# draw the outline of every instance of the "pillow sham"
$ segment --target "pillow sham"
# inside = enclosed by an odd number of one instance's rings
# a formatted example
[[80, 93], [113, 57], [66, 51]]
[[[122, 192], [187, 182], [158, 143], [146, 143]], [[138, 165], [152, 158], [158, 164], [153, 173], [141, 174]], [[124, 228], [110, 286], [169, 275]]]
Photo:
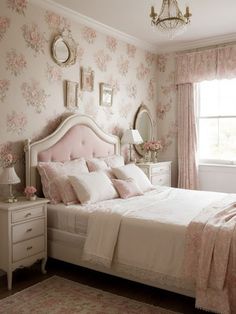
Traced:
[[111, 181], [105, 173], [101, 171], [97, 172], [91, 172], [87, 174], [82, 174], [79, 176], [69, 176], [70, 181], [78, 198], [82, 204], [88, 204], [110, 199], [117, 198], [118, 194], [113, 186]]
[[39, 172], [41, 179], [44, 196], [50, 200], [54, 204], [61, 202], [62, 198], [56, 184], [56, 179], [59, 177], [69, 175], [78, 175], [81, 173], [87, 173], [89, 172], [84, 158], [81, 158], [63, 162], [39, 162], [37, 168]]
[[61, 176], [55, 179], [55, 181], [56, 187], [59, 192], [61, 198], [63, 203], [66, 205], [69, 205], [79, 203], [79, 201], [73, 188], [68, 177], [69, 176]]
[[95, 171], [104, 171], [107, 176], [111, 179], [111, 178], [115, 178], [114, 174], [113, 173], [111, 168], [109, 167], [108, 166], [103, 159], [99, 158], [95, 158], [87, 160], [87, 165], [90, 172]]
[[116, 179], [112, 179], [112, 182], [114, 186], [118, 192], [121, 198], [125, 199], [130, 197], [143, 195], [143, 192], [132, 178], [129, 178], [124, 180]]
[[87, 164], [87, 166], [90, 172], [95, 171], [103, 170], [107, 170], [108, 168], [108, 167], [104, 160], [102, 159], [96, 158], [92, 158], [94, 159], [90, 159], [86, 160]]
[[141, 169], [134, 164], [127, 164], [127, 165], [117, 168], [112, 168], [112, 170], [115, 175], [118, 179], [122, 179], [122, 180], [130, 178], [134, 179], [134, 180], [141, 190], [144, 192], [148, 191], [154, 188], [150, 181]]
[[120, 155], [112, 155], [110, 156], [103, 157], [100, 159], [104, 160], [108, 167], [112, 168], [116, 168], [119, 167], [124, 166], [124, 157]]

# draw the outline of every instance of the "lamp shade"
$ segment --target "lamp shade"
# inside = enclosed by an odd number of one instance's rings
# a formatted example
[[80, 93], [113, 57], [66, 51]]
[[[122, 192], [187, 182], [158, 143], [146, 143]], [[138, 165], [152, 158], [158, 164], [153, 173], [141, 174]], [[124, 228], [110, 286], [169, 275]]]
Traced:
[[20, 179], [17, 175], [15, 171], [14, 167], [6, 167], [8, 168], [3, 168], [3, 170], [1, 174], [0, 175], [0, 184], [15, 184], [20, 183]]
[[143, 140], [138, 130], [134, 129], [129, 129], [125, 131], [121, 139], [121, 143], [124, 144], [139, 144], [143, 143]]

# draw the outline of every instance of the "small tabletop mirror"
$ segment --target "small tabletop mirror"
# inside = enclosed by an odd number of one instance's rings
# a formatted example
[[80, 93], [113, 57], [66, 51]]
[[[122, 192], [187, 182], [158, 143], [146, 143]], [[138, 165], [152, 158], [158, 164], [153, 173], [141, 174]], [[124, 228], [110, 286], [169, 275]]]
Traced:
[[63, 66], [67, 66], [72, 65], [76, 62], [77, 52], [77, 47], [75, 42], [71, 36], [70, 32], [64, 32], [60, 35], [57, 35], [54, 39], [52, 43], [52, 56], [54, 60], [58, 65]]
[[[153, 125], [150, 113], [148, 109], [145, 105], [142, 104], [138, 109], [135, 116], [134, 123], [134, 129], [137, 129], [139, 132], [144, 142], [152, 140], [153, 136]], [[134, 145], [134, 147], [136, 151], [139, 155], [143, 157], [145, 154], [142, 145]]]

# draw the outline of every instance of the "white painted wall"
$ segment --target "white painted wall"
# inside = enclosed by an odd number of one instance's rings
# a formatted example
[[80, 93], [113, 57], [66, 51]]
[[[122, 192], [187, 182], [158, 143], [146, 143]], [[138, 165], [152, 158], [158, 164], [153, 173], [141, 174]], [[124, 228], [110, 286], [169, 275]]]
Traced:
[[221, 192], [232, 193], [236, 193], [236, 166], [218, 165], [199, 165], [199, 189], [201, 190], [212, 191]]

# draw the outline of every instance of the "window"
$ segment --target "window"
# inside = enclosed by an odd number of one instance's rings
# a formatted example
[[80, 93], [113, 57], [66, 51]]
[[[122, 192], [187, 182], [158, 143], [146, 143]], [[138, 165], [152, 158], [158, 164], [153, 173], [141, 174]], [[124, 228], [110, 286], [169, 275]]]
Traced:
[[205, 81], [198, 84], [198, 116], [198, 150], [200, 162], [233, 164], [236, 164], [236, 79], [229, 80], [221, 80]]

